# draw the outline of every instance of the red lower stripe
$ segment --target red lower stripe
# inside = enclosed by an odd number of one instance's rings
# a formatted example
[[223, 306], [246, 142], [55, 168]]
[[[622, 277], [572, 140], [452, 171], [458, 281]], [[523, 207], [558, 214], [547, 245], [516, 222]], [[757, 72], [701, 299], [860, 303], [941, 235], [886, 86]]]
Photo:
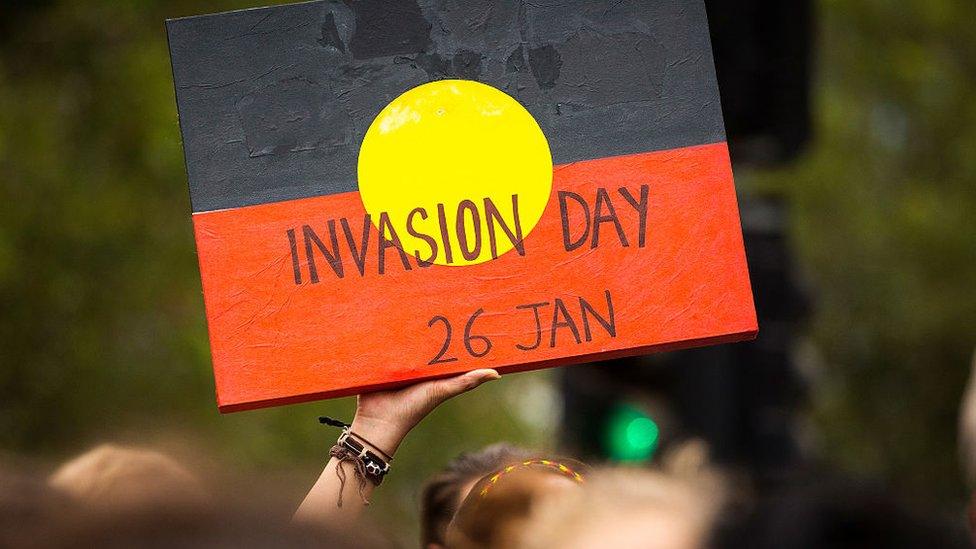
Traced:
[[[553, 193], [543, 218], [524, 240], [525, 256], [510, 252], [491, 262], [464, 267], [440, 266], [403, 268], [397, 249], [385, 249], [385, 273], [379, 275], [375, 228], [372, 233], [361, 276], [339, 221], [344, 217], [357, 241], [362, 235], [364, 209], [356, 192], [194, 214], [194, 222], [208, 320], [219, 407], [223, 412], [337, 396], [485, 367], [507, 372], [754, 337], [757, 326], [743, 249], [735, 193], [726, 144], [717, 144], [579, 162], [554, 169]], [[566, 251], [558, 191], [571, 191], [586, 201], [591, 221], [598, 192], [611, 201], [628, 246], [624, 247], [612, 221], [601, 223], [599, 245], [592, 248], [592, 236], [576, 250]], [[308, 223], [326, 247], [331, 247], [328, 220], [335, 220], [343, 277], [337, 277], [327, 259], [313, 250], [318, 283], [311, 282], [302, 226]], [[640, 246], [640, 215], [619, 190], [639, 199], [641, 184], [648, 187], [644, 247]], [[586, 226], [582, 206], [569, 198], [566, 215], [573, 240]]]

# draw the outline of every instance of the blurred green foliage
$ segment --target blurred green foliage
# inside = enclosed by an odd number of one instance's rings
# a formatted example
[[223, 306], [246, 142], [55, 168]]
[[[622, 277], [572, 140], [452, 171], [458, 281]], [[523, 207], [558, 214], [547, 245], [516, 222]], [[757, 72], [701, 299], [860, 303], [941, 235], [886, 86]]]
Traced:
[[[117, 1], [13, 3], [0, 28], [0, 446], [14, 452], [56, 458], [100, 440], [173, 432], [194, 439], [237, 467], [314, 467], [322, 463], [331, 436], [313, 420], [321, 412], [348, 417], [353, 407], [350, 399], [223, 416], [216, 414], [206, 333], [163, 19], [248, 6], [239, 0]], [[825, 457], [846, 468], [876, 475], [918, 495], [945, 500], [960, 492], [955, 446], [956, 413], [976, 334], [976, 104], [970, 96], [976, 89], [976, 5], [969, 0], [831, 1], [820, 3], [815, 143], [797, 164], [771, 172], [739, 174], [748, 189], [783, 193], [792, 200], [795, 242], [815, 293], [817, 313], [810, 335], [823, 360], [814, 384], [813, 412]], [[550, 440], [552, 430], [519, 403], [545, 396], [544, 373], [512, 376], [444, 406], [407, 441], [381, 507], [404, 520], [414, 512], [418, 480], [457, 452], [499, 439], [542, 445]]]
[[976, 2], [919, 0], [895, 2], [830, 0], [819, 4], [817, 63], [815, 86], [816, 139], [807, 155], [793, 167], [769, 173], [749, 174], [748, 181], [758, 189], [785, 193], [793, 207], [793, 238], [812, 287], [816, 311], [811, 335], [823, 363], [814, 376], [813, 403], [822, 454], [847, 469], [877, 476], [922, 499], [944, 498], [963, 493], [956, 450], [957, 413], [976, 340], [976, 107], [976, 38], [969, 23], [976, 20]]

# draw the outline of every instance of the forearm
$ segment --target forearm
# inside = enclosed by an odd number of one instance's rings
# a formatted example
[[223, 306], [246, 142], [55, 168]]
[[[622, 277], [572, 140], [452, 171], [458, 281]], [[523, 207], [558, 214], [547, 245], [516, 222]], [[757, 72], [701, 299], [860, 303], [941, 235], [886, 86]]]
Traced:
[[[344, 525], [357, 520], [365, 504], [363, 497], [368, 501], [374, 489], [373, 483], [366, 482], [360, 495], [360, 483], [352, 463], [342, 462], [335, 458], [331, 458], [293, 516], [293, 521], [328, 526]], [[340, 480], [338, 468], [341, 467], [345, 482]]]

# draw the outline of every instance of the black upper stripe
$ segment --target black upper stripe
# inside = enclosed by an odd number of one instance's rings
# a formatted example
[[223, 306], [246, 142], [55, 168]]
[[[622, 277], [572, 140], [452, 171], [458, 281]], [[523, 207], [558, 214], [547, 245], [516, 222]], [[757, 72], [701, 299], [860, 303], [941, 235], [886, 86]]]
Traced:
[[167, 25], [193, 211], [198, 212], [356, 190], [356, 162], [361, 139], [375, 115], [395, 96], [421, 83], [442, 78], [467, 78], [489, 83], [518, 98], [537, 119], [549, 140], [555, 163], [717, 142], [725, 139], [703, 1], [699, 0], [458, 0], [346, 0], [342, 3], [321, 1], [170, 20]]

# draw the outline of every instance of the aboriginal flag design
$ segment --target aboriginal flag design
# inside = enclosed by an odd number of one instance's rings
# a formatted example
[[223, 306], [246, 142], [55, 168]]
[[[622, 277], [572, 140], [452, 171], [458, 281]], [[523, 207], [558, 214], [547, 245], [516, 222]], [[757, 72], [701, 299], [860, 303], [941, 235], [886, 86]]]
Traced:
[[704, 8], [702, 1], [594, 0], [346, 0], [313, 2], [170, 20], [167, 25], [219, 405], [222, 412], [346, 395], [488, 366], [507, 372], [751, 338], [757, 330]]

